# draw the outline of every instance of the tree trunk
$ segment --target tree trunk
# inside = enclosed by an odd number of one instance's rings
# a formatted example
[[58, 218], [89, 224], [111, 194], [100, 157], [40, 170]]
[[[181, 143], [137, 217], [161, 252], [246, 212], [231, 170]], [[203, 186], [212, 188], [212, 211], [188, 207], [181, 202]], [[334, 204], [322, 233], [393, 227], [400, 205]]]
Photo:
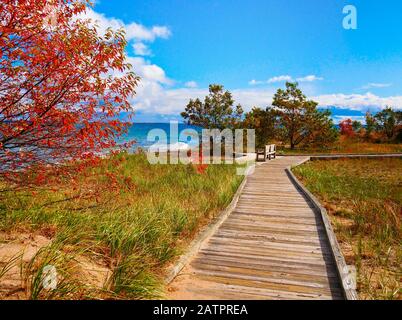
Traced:
[[292, 150], [296, 149], [295, 148], [295, 144], [293, 136], [290, 138], [291, 151]]

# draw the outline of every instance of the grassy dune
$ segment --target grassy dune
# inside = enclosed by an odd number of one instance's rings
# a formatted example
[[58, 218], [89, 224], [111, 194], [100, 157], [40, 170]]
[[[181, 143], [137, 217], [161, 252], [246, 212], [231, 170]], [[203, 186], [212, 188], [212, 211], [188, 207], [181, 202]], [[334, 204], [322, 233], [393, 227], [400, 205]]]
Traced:
[[401, 227], [402, 209], [402, 159], [388, 159], [386, 160], [353, 160], [319, 161], [311, 162], [294, 169], [295, 174], [301, 179], [310, 191], [317, 195], [329, 212], [338, 239], [348, 264], [353, 264], [357, 266], [358, 274], [358, 291], [361, 298], [366, 299], [401, 299], [402, 231]]
[[[112, 160], [105, 160], [101, 168], [97, 169], [94, 176], [80, 176], [76, 184], [67, 183], [34, 191], [1, 193], [0, 212], [0, 244], [10, 244], [19, 239], [19, 234], [29, 234], [32, 241], [41, 235], [51, 242], [42, 248], [30, 259], [21, 264], [22, 284], [20, 291], [24, 298], [125, 298], [140, 299], [157, 297], [161, 292], [161, 278], [164, 267], [176, 257], [202, 224], [206, 223], [230, 202], [242, 179], [237, 173], [234, 165], [210, 165], [205, 174], [198, 174], [192, 165], [150, 165], [144, 155], [124, 155]], [[55, 291], [44, 290], [41, 285], [42, 273], [44, 265], [53, 265], [57, 268], [59, 283]], [[1, 287], [2, 277], [19, 258], [0, 261], [0, 296], [7, 294]], [[110, 178], [105, 172], [118, 172], [117, 178]]]
[[391, 153], [402, 153], [402, 144], [383, 143], [361, 142], [341, 139], [330, 147], [326, 149], [308, 148], [299, 148], [294, 150], [286, 149], [278, 151], [281, 154], [342, 154], [378, 154]]

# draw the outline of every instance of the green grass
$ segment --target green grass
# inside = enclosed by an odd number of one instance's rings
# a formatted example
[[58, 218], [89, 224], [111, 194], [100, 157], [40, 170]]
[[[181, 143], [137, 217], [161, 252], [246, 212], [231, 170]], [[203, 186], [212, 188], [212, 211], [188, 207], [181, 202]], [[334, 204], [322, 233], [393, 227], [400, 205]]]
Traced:
[[402, 176], [402, 159], [385, 159], [383, 160], [354, 160], [314, 161], [293, 169], [294, 173], [300, 178], [309, 190], [318, 196], [327, 209], [348, 263], [356, 265], [358, 270], [358, 289], [361, 299], [396, 299], [401, 298], [402, 233], [401, 224], [402, 202], [402, 186], [400, 181]]
[[308, 148], [297, 148], [293, 150], [290, 149], [278, 150], [279, 154], [291, 155], [294, 154], [374, 154], [397, 153], [402, 153], [402, 144], [383, 143], [361, 142], [357, 140], [341, 138], [341, 139], [329, 147], [325, 149], [319, 149], [310, 147]]
[[[46, 235], [52, 239], [52, 245], [43, 249], [24, 269], [26, 284], [27, 298], [37, 299], [94, 298], [117, 298], [143, 299], [159, 297], [163, 290], [162, 281], [163, 270], [183, 249], [199, 228], [229, 204], [243, 177], [236, 175], [236, 165], [210, 165], [205, 174], [198, 174], [192, 165], [150, 165], [144, 155], [137, 155], [121, 155], [112, 160], [105, 160], [100, 168], [94, 169], [93, 175], [80, 175], [75, 184], [63, 183], [53, 190], [52, 186], [35, 190], [3, 193], [0, 205], [0, 231], [9, 233], [34, 232]], [[101, 289], [88, 286], [77, 263], [77, 257], [84, 256], [110, 268], [112, 273], [107, 282]], [[55, 291], [48, 292], [40, 289], [39, 281], [43, 267], [48, 264], [55, 265], [62, 275], [62, 286]], [[108, 172], [117, 173], [116, 177], [105, 174]]]

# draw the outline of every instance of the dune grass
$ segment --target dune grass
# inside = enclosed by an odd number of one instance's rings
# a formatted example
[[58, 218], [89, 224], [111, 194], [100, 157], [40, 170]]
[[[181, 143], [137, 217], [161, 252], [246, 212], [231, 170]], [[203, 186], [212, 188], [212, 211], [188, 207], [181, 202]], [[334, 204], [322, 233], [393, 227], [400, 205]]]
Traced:
[[301, 179], [308, 189], [320, 198], [328, 211], [347, 263], [356, 265], [358, 273], [358, 291], [361, 299], [401, 299], [402, 232], [401, 228], [402, 206], [402, 159], [366, 160], [350, 160], [320, 161], [314, 161], [293, 169], [297, 177]]
[[356, 140], [342, 138], [331, 146], [325, 149], [313, 148], [297, 148], [294, 150], [288, 149], [284, 149], [279, 151], [280, 154], [290, 155], [295, 154], [375, 154], [398, 153], [402, 153], [402, 144], [364, 142]]
[[[31, 262], [23, 267], [27, 298], [36, 299], [53, 299], [116, 298], [144, 299], [159, 297], [163, 289], [161, 280], [165, 266], [177, 256], [200, 227], [229, 204], [243, 177], [236, 175], [236, 165], [210, 165], [204, 174], [199, 174], [192, 165], [150, 165], [144, 155], [137, 155], [120, 155], [111, 160], [105, 160], [100, 168], [95, 168], [92, 175], [78, 176], [75, 185], [67, 182], [54, 188], [50, 186], [35, 190], [2, 193], [0, 205], [0, 232], [7, 233], [30, 232], [42, 234], [52, 239], [51, 245], [40, 250]], [[78, 262], [86, 258], [110, 270], [111, 274], [102, 286], [96, 288], [88, 284]], [[56, 290], [52, 291], [42, 290], [39, 280], [44, 266], [50, 264], [57, 268], [61, 281]], [[118, 174], [110, 177], [110, 172]]]

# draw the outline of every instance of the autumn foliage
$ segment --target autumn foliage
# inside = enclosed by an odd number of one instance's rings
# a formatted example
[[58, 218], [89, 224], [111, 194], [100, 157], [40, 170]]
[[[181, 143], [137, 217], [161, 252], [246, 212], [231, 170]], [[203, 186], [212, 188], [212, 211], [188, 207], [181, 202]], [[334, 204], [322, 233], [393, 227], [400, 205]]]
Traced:
[[198, 174], [205, 174], [207, 169], [208, 169], [208, 164], [205, 164], [204, 161], [204, 156], [202, 146], [202, 144], [199, 149], [199, 152], [194, 155], [194, 159], [193, 160], [195, 169]]
[[127, 125], [118, 119], [119, 112], [131, 112], [129, 100], [133, 94], [138, 80], [126, 61], [125, 50], [126, 43], [123, 32], [109, 30], [101, 36], [89, 20], [79, 19], [77, 15], [84, 12], [88, 3], [75, 0], [54, 1], [44, 0], [0, 0], [0, 175], [4, 178], [11, 178], [15, 172], [22, 172], [34, 167], [37, 173], [40, 168], [62, 168], [66, 161], [94, 159], [104, 150], [115, 147], [115, 138], [124, 132]]
[[345, 119], [339, 123], [340, 131], [341, 135], [346, 135], [344, 136], [350, 137], [354, 136], [355, 133], [353, 127], [352, 123], [353, 123], [351, 119]]

